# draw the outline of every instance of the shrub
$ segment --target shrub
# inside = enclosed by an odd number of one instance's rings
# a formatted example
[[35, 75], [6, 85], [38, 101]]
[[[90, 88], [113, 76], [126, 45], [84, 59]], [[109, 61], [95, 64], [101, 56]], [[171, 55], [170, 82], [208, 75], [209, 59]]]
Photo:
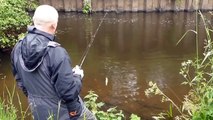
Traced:
[[26, 31], [26, 27], [30, 24], [30, 17], [26, 11], [30, 9], [31, 10], [35, 8], [35, 6], [34, 1], [22, 0], [0, 0], [0, 39], [0, 48], [7, 48], [12, 46], [17, 42], [19, 34], [20, 34], [24, 31]]

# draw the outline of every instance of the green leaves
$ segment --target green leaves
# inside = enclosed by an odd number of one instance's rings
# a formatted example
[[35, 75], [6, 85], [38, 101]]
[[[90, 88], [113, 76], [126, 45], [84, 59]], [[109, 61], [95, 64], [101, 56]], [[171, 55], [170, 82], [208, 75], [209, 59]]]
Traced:
[[18, 39], [19, 34], [26, 31], [26, 27], [31, 23], [30, 17], [26, 11], [28, 9], [33, 9], [35, 5], [34, 6], [33, 1], [23, 0], [0, 0], [0, 48], [4, 48], [13, 46], [16, 42]]
[[85, 103], [88, 108], [95, 114], [98, 112], [99, 108], [100, 108], [105, 104], [101, 102], [100, 103], [96, 103], [98, 96], [98, 95], [93, 92], [95, 91], [89, 91], [89, 94], [84, 97], [84, 98], [86, 102]]
[[83, 0], [83, 5], [82, 12], [85, 14], [87, 14], [91, 12], [92, 8], [91, 4], [91, 0]]
[[141, 120], [141, 118], [134, 114], [131, 114], [130, 119], [133, 120]]
[[205, 120], [209, 120], [213, 119], [213, 88], [208, 86], [207, 89], [203, 95], [202, 94], [201, 103], [197, 105], [199, 105], [199, 109], [198, 107], [197, 111], [194, 112], [192, 119], [195, 120], [201, 120], [199, 119]]
[[27, 6], [27, 4], [26, 0], [1, 0], [0, 9], [0, 24], [1, 30], [6, 30], [10, 28], [17, 27], [20, 29], [22, 27], [28, 24], [29, 24], [30, 20], [30, 18], [25, 10], [26, 10], [25, 6]]
[[[123, 110], [117, 110], [116, 107], [112, 107], [106, 110], [107, 111], [102, 111], [101, 108], [102, 106], [103, 108], [104, 104], [103, 102], [99, 102], [99, 104], [97, 101], [98, 95], [93, 92], [95, 91], [89, 91], [89, 94], [84, 97], [85, 103], [88, 108], [95, 114], [98, 120], [121, 120], [125, 117], [122, 111]], [[136, 115], [133, 114], [130, 116], [131, 120], [141, 120], [139, 119], [141, 118]]]
[[124, 115], [122, 111], [121, 110], [117, 110], [116, 107], [112, 107], [114, 108], [109, 108], [106, 112], [102, 111], [97, 112], [96, 115], [98, 118], [98, 119], [103, 120], [122, 120], [123, 117], [124, 119]]
[[101, 110], [100, 111], [101, 107], [105, 104], [102, 102], [97, 103], [97, 101], [98, 95], [93, 92], [95, 91], [89, 91], [89, 94], [84, 97], [86, 106], [101, 120], [121, 120], [124, 116], [122, 112], [123, 111], [119, 111], [115, 108], [117, 107], [109, 108], [106, 112]]

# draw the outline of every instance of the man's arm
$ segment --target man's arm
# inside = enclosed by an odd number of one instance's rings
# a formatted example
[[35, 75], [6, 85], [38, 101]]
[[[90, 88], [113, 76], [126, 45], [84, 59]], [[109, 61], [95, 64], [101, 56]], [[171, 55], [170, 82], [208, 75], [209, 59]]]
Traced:
[[74, 75], [72, 71], [71, 62], [71, 61], [68, 54], [67, 53], [63, 48], [59, 47], [55, 48], [53, 53], [50, 56], [51, 60], [50, 58], [52, 64], [50, 68], [51, 70], [51, 78], [54, 84], [55, 89], [59, 96], [64, 102], [67, 106], [69, 113], [75, 112], [76, 113], [75, 116], [70, 115], [72, 116], [70, 117], [75, 117], [80, 116], [82, 108], [81, 104], [79, 101], [79, 96], [81, 89], [82, 86], [81, 77], [80, 75]]

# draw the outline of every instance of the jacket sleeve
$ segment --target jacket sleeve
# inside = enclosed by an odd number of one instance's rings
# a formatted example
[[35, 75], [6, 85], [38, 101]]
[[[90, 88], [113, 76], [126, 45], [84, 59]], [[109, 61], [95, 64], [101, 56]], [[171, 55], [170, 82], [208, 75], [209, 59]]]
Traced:
[[[16, 82], [18, 86], [23, 92], [25, 95], [26, 96], [28, 96], [27, 90], [26, 89], [21, 78], [18, 73], [17, 70], [15, 63], [17, 62], [18, 57], [18, 53], [16, 52], [20, 51], [18, 49], [18, 45], [16, 45], [13, 49], [13, 51], [11, 53], [11, 64], [13, 76], [15, 77]], [[18, 42], [17, 44], [19, 44]]]
[[57, 47], [54, 51], [54, 55], [53, 53], [52, 56], [50, 56], [52, 64], [51, 67], [52, 71], [51, 78], [53, 81], [54, 86], [56, 91], [61, 99], [65, 102], [69, 111], [69, 112], [78, 111], [79, 111], [79, 115], [81, 111], [78, 110], [82, 107], [81, 106], [78, 99], [79, 99], [78, 97], [80, 93], [82, 85], [81, 79], [80, 76], [74, 76], [72, 72], [71, 61], [68, 54], [67, 53], [63, 48], [59, 47], [57, 50]]

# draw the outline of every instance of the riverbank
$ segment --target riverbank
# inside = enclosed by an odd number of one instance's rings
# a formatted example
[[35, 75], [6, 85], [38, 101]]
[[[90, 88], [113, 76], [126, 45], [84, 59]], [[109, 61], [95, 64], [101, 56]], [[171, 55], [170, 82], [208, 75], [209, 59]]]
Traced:
[[213, 1], [211, 0], [39, 0], [40, 5], [41, 4], [47, 4], [51, 5], [55, 7], [60, 11], [64, 11], [68, 12], [75, 11], [81, 12], [84, 5], [84, 1], [90, 2], [88, 3], [91, 4], [91, 8], [92, 12], [106, 11], [109, 12], [109, 11], [114, 12], [128, 12], [126, 11], [133, 12], [152, 12], [156, 11], [160, 12], [167, 11], [193, 11], [197, 10], [208, 11], [213, 10]]

